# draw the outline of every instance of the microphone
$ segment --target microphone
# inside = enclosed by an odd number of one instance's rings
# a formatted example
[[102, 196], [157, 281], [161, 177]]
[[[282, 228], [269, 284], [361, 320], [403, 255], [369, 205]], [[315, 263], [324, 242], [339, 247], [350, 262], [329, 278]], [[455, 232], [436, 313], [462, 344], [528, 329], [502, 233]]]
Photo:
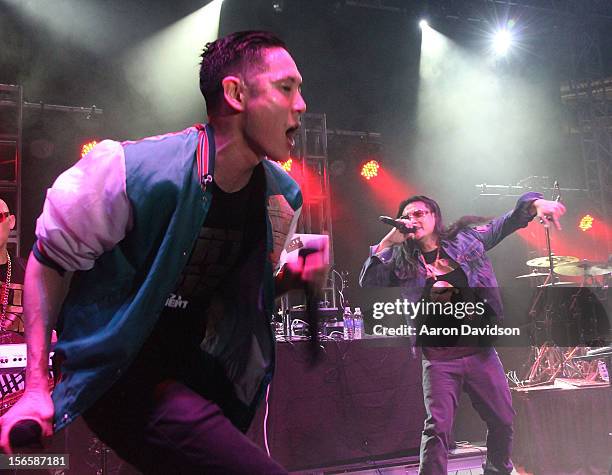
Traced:
[[[312, 366], [319, 361], [321, 347], [320, 347], [318, 335], [318, 329], [320, 317], [318, 310], [318, 290], [309, 283], [305, 283], [304, 290], [306, 301], [305, 313], [307, 322], [310, 330], [309, 349], [309, 361]], [[301, 260], [302, 258], [305, 266], [308, 255], [318, 252], [320, 249], [305, 247], [299, 250], [299, 257]]]
[[384, 223], [388, 225], [392, 226], [396, 228], [403, 234], [407, 234], [416, 232], [417, 227], [411, 226], [413, 227], [408, 227], [402, 222], [387, 216], [379, 216], [379, 220]]
[[553, 189], [556, 193], [556, 197], [555, 197], [554, 201], [559, 202], [561, 201], [560, 189], [559, 182], [556, 180], [555, 180], [553, 185]]
[[42, 429], [38, 422], [32, 419], [26, 419], [16, 423], [9, 433], [9, 445], [15, 450], [22, 450], [26, 449], [33, 450], [38, 450], [43, 448], [41, 439], [42, 437]]

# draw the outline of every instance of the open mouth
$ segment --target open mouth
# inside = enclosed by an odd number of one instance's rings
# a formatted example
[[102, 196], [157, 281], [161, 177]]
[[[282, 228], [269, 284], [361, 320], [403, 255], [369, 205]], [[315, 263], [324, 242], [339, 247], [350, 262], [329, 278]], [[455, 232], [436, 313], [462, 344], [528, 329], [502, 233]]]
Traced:
[[290, 146], [292, 149], [295, 145], [295, 136], [299, 127], [299, 124], [294, 126], [290, 127], [286, 130], [286, 136], [288, 140]]

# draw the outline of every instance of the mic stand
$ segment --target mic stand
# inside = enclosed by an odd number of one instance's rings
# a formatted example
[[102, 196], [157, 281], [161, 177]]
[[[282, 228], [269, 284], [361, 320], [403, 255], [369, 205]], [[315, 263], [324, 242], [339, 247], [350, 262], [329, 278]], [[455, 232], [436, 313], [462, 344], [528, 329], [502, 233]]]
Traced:
[[[550, 225], [544, 228], [549, 272], [543, 284], [538, 290], [534, 300], [529, 311], [529, 315], [532, 321], [533, 335], [533, 342], [532, 353], [535, 353], [535, 359], [529, 370], [525, 383], [529, 385], [545, 384], [554, 379], [562, 367], [547, 369], [553, 373], [549, 379], [543, 382], [536, 383], [535, 380], [538, 373], [547, 372], [546, 368], [542, 371], [540, 367], [547, 353], [555, 350], [556, 346], [552, 340], [552, 325], [553, 321], [554, 305], [550, 302], [549, 295], [544, 298], [545, 302], [544, 311], [544, 323], [545, 339], [543, 344], [538, 349], [537, 332], [538, 328], [536, 317], [537, 308], [548, 287], [554, 288], [558, 281], [558, 277], [554, 270], [554, 258], [552, 250], [550, 231]], [[560, 201], [560, 190], [558, 180], [553, 183], [553, 192], [557, 192], [552, 201]]]
[[[552, 287], [558, 282], [558, 278], [554, 270], [554, 266], [552, 248], [551, 244], [550, 229], [550, 224], [545, 227], [545, 236], [549, 262], [549, 276], [551, 280], [550, 283]], [[560, 189], [558, 181], [555, 181], [553, 185], [553, 193], [556, 192], [556, 196], [551, 200], [559, 202], [561, 198], [560, 193]]]

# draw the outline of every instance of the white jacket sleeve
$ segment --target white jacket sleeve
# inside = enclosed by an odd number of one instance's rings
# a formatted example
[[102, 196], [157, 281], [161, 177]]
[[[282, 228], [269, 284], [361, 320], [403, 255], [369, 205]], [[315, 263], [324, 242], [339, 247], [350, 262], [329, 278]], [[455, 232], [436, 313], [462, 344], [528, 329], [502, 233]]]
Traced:
[[53, 185], [47, 192], [42, 214], [37, 220], [36, 231], [39, 249], [50, 259], [67, 271], [88, 270], [92, 268], [96, 259], [121, 241], [132, 226], [132, 212], [126, 190], [126, 170], [124, 150], [120, 143], [106, 140], [99, 144], [87, 155], [59, 176]]

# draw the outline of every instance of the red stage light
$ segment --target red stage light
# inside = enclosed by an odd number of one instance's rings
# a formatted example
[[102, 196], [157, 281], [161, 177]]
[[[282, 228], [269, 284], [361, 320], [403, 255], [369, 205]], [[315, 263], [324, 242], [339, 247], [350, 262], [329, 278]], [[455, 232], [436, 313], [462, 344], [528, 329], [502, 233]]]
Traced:
[[291, 171], [292, 163], [292, 158], [288, 158], [287, 160], [283, 162], [279, 162], [279, 163], [284, 170], [289, 173]]
[[594, 219], [589, 213], [581, 218], [580, 222], [578, 226], [583, 232], [588, 231], [586, 230], [592, 229], [593, 225]]
[[81, 158], [82, 158], [89, 153], [98, 142], [95, 140], [93, 140], [83, 144], [81, 148]]
[[376, 160], [370, 160], [362, 166], [361, 171], [361, 176], [368, 180], [378, 176], [380, 165]]

